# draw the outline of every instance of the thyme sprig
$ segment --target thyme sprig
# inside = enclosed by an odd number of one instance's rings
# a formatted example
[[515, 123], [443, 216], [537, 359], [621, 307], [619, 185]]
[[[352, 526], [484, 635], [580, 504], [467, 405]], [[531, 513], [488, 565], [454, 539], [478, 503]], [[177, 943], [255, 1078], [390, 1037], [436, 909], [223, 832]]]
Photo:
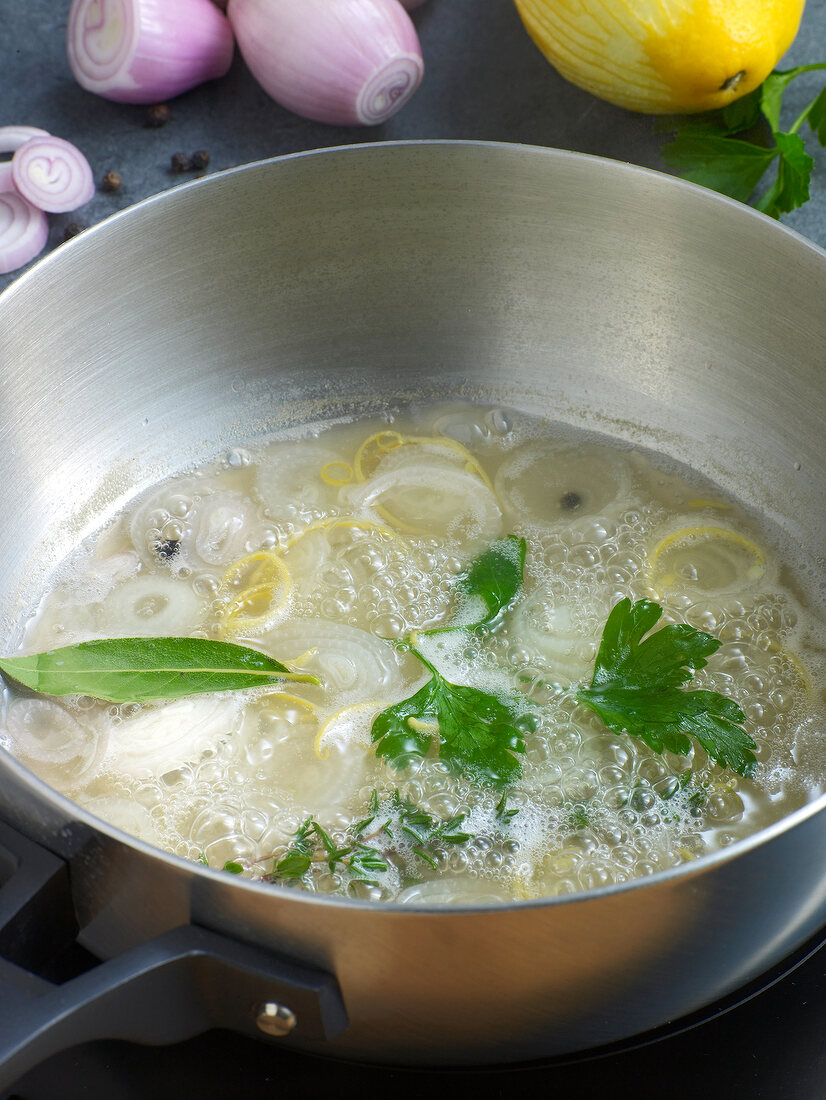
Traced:
[[[372, 792], [367, 816], [353, 825], [344, 841], [338, 844], [313, 816], [308, 817], [293, 835], [291, 844], [284, 855], [273, 863], [272, 871], [266, 877], [270, 882], [305, 878], [315, 864], [325, 864], [331, 872], [346, 870], [354, 880], [376, 882], [371, 876], [384, 874], [394, 867], [406, 866], [408, 852], [433, 869], [438, 869], [438, 848], [442, 845], [461, 845], [471, 840], [473, 835], [460, 829], [466, 815], [460, 814], [441, 820], [426, 812], [395, 789], [390, 797], [381, 800], [376, 789]], [[381, 847], [376, 845], [381, 838]]]

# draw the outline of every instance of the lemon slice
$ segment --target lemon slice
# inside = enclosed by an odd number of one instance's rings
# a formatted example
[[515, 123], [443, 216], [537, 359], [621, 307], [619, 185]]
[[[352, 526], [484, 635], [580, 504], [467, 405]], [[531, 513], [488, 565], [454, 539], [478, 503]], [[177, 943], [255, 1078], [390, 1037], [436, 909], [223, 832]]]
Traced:
[[350, 483], [353, 479], [354, 473], [353, 468], [350, 464], [340, 460], [334, 460], [321, 467], [320, 474], [322, 480], [327, 484], [332, 486], [339, 487]]
[[352, 533], [356, 531], [395, 540], [398, 536], [396, 532], [386, 526], [370, 520], [359, 519], [354, 517], [334, 517], [336, 518], [315, 521], [290, 538], [284, 545], [284, 549], [289, 549], [312, 532], [325, 532], [329, 539], [335, 539], [336, 534]]
[[714, 594], [750, 586], [760, 580], [766, 573], [766, 560], [764, 551], [748, 537], [724, 527], [708, 525], [704, 526], [688, 526], [670, 533], [662, 538], [651, 551], [648, 564], [651, 587], [660, 594], [670, 588], [686, 588], [709, 594]]
[[402, 445], [405, 441], [405, 437], [399, 432], [392, 430], [383, 430], [368, 437], [359, 447], [353, 460], [353, 470], [358, 481], [365, 481], [375, 469], [383, 457], [390, 451]]
[[314, 737], [318, 719], [316, 706], [307, 699], [275, 689], [269, 693], [261, 696], [247, 706], [240, 740], [258, 744], [262, 739], [277, 743], [296, 737], [306, 742], [311, 733]]
[[407, 555], [409, 548], [392, 529], [375, 521], [350, 517], [335, 517], [313, 522], [286, 541], [281, 552], [284, 563], [291, 576], [295, 579], [296, 591], [303, 592], [315, 587], [319, 571], [329, 562], [340, 561], [363, 549], [373, 548], [377, 550], [391, 543]]
[[233, 563], [222, 578], [219, 592], [226, 600], [221, 627], [223, 633], [254, 633], [268, 630], [281, 611], [286, 607], [290, 593], [290, 575], [283, 561], [274, 553], [267, 551], [257, 551]]
[[[359, 703], [341, 708], [328, 717], [318, 730], [314, 742], [314, 750], [319, 759], [328, 759], [330, 751], [330, 745], [333, 741], [338, 744], [358, 742], [370, 746], [372, 742], [370, 734], [373, 718], [392, 704], [388, 699]], [[326, 740], [326, 746], [321, 747]]]
[[378, 788], [386, 782], [385, 767], [372, 749], [370, 738], [371, 706], [382, 707], [382, 702], [345, 707], [326, 719], [326, 751], [319, 751], [322, 732], [318, 730], [319, 714], [312, 705], [297, 697], [275, 694], [259, 700], [256, 706], [248, 707], [244, 727], [232, 742], [246, 764], [254, 766], [257, 777], [278, 800], [285, 799], [299, 819], [312, 813], [331, 827], [338, 813], [363, 813], [364, 800], [360, 793], [365, 789]]

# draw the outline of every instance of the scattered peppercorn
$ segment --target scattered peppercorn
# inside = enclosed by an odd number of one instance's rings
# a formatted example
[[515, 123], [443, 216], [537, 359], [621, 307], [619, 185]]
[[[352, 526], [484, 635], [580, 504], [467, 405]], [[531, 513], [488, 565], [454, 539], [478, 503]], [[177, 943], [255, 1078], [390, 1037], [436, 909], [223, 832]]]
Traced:
[[568, 511], [573, 511], [582, 504], [582, 498], [580, 494], [575, 491], [566, 491], [560, 499], [560, 504], [563, 510]]
[[157, 556], [161, 561], [167, 561], [175, 557], [178, 552], [180, 544], [180, 540], [172, 539], [164, 539], [156, 541], [154, 549]]
[[190, 157], [186, 153], [178, 152], [171, 156], [171, 170], [178, 173], [190, 171], [192, 166]]
[[122, 179], [119, 173], [113, 170], [106, 172], [102, 179], [101, 185], [103, 190], [107, 192], [114, 192], [120, 189], [122, 185]]
[[210, 154], [204, 150], [198, 150], [192, 154], [191, 161], [191, 167], [198, 170], [207, 168], [210, 162]]
[[71, 239], [84, 231], [87, 227], [84, 223], [78, 222], [70, 222], [65, 226], [64, 233], [64, 241], [67, 241]]
[[165, 125], [170, 120], [170, 110], [167, 104], [163, 103], [148, 106], [146, 113], [146, 126], [153, 128], [158, 128]]

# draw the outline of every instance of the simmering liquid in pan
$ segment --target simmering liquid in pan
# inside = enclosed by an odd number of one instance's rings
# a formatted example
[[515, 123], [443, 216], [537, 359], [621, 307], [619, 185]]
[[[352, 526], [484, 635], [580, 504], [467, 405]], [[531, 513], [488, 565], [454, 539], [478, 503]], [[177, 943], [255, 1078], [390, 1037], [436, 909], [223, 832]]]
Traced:
[[[7, 692], [0, 742], [44, 780], [109, 823], [180, 856], [290, 888], [414, 904], [521, 899], [578, 892], [638, 878], [695, 859], [753, 833], [814, 798], [823, 789], [822, 615], [801, 596], [801, 562], [767, 529], [706, 481], [651, 454], [496, 408], [450, 405], [389, 419], [321, 425], [219, 456], [210, 466], [173, 477], [144, 494], [61, 570], [21, 634], [21, 652], [33, 653], [100, 637], [203, 636], [247, 644], [320, 681], [139, 704]], [[748, 776], [720, 764], [693, 739], [689, 753], [660, 752], [606, 722], [576, 694], [590, 683], [608, 613], [622, 599], [656, 601], [664, 611], [652, 634], [667, 624], [687, 624], [721, 643], [683, 690], [711, 690], [739, 704], [757, 761]], [[471, 712], [493, 697], [525, 749], [505, 756], [505, 779], [455, 757]], [[519, 539], [525, 539], [523, 583], [500, 610], [485, 602], [472, 563], [487, 560], [494, 575], [519, 574]], [[416, 740], [421, 751], [378, 753], [377, 716], [396, 714], [388, 728]], [[422, 706], [392, 711], [436, 682], [447, 685], [438, 717]], [[445, 625], [478, 623], [493, 607], [492, 621], [479, 628], [427, 633]]]

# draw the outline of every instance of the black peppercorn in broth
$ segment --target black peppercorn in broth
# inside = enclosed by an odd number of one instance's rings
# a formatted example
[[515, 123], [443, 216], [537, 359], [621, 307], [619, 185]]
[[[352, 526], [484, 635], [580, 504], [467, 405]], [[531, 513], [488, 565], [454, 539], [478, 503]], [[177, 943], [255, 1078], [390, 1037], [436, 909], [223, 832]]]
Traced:
[[[450, 404], [382, 420], [317, 425], [220, 455], [212, 464], [171, 478], [141, 496], [62, 569], [25, 628], [21, 647], [31, 653], [95, 638], [185, 636], [230, 640], [259, 649], [320, 681], [119, 706], [82, 698], [6, 694], [1, 743], [41, 777], [100, 818], [177, 855], [243, 875], [310, 891], [416, 904], [520, 899], [572, 893], [643, 877], [699, 858], [764, 828], [822, 792], [823, 696], [813, 687], [821, 673], [822, 618], [800, 595], [795, 562], [779, 538], [709, 483], [655, 454], [502, 409]], [[690, 684], [738, 703], [758, 764], [743, 776], [715, 762], [695, 739], [687, 753], [655, 751], [640, 740], [608, 727], [577, 698], [577, 686], [590, 683], [603, 629], [612, 609], [623, 599], [656, 601], [663, 609], [660, 625], [685, 623], [720, 643]], [[443, 682], [463, 704], [493, 699], [513, 718], [523, 750], [503, 782], [456, 768], [428, 708], [411, 706]], [[463, 612], [460, 581], [491, 546], [525, 546], [522, 582], [471, 629], [438, 630]], [[400, 731], [417, 749], [393, 758], [377, 753], [377, 716], [402, 708]]]

